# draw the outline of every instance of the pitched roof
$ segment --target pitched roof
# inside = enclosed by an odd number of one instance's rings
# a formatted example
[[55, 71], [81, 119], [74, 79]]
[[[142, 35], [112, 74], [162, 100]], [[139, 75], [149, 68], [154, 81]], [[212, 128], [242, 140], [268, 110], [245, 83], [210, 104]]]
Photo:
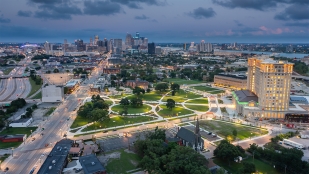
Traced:
[[178, 131], [176, 136], [184, 140], [193, 144], [195, 141], [195, 134], [191, 131], [185, 128], [181, 127], [179, 131]]
[[238, 101], [241, 102], [246, 102], [253, 101], [258, 102], [258, 98], [255, 94], [248, 90], [238, 90], [240, 91], [236, 91], [234, 92], [237, 97], [238, 97]]

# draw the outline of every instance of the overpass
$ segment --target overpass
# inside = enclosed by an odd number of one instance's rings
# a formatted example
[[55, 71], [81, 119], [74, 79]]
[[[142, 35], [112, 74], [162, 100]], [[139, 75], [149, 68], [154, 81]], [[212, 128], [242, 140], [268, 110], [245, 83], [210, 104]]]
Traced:
[[[26, 103], [31, 103], [35, 104], [41, 102], [41, 99], [26, 99], [26, 101], [25, 99]], [[0, 107], [3, 106], [1, 107], [6, 106], [10, 106], [10, 105], [12, 101], [6, 101], [4, 102], [0, 102]]]
[[292, 75], [292, 79], [299, 80], [304, 80], [309, 81], [309, 76], [296, 75]]
[[23, 74], [21, 75], [1, 75], [0, 78], [1, 79], [17, 78], [26, 78], [31, 76], [28, 74]]

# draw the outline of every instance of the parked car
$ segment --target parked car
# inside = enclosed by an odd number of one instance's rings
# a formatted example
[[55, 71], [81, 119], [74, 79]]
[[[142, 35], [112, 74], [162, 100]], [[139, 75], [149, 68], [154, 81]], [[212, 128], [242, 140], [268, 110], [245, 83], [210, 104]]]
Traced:
[[208, 135], [211, 135], [212, 133], [213, 132], [208, 132]]

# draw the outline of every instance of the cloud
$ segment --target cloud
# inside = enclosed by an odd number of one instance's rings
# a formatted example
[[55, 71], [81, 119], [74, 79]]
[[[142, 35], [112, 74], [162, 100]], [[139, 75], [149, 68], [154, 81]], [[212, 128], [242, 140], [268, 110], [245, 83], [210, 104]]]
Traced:
[[166, 1], [154, 0], [110, 0], [113, 2], [120, 3], [120, 4], [128, 6], [130, 8], [139, 9], [143, 8], [139, 5], [142, 3], [143, 3], [147, 5], [161, 6], [165, 6], [167, 4]]
[[45, 4], [57, 4], [62, 2], [64, 0], [29, 0], [31, 4], [32, 3]]
[[25, 17], [29, 17], [33, 14], [32, 13], [31, 11], [25, 11], [19, 10], [17, 14], [18, 14], [18, 16]]
[[295, 4], [288, 7], [282, 12], [279, 13], [275, 15], [274, 19], [279, 20], [293, 20], [295, 21], [300, 20], [304, 20], [309, 19], [309, 6], [305, 5], [297, 4]]
[[155, 19], [153, 19], [148, 21], [153, 22], [157, 23], [158, 21]]
[[234, 22], [235, 22], [237, 26], [241, 27], [244, 26], [244, 25], [237, 20], [234, 20]]
[[49, 0], [45, 1], [41, 0], [32, 0], [32, 2], [37, 3], [39, 4], [38, 9], [40, 9], [40, 10], [35, 12], [34, 15], [34, 17], [49, 20], [47, 19], [54, 20], [70, 20], [72, 19], [72, 15], [82, 15], [82, 13], [81, 9], [74, 4], [74, 3], [69, 0], [65, 1], [61, 1], [57, 0], [54, 2], [53, 2]]
[[143, 14], [144, 15], [139, 16], [135, 16], [134, 20], [135, 19], [140, 20], [145, 20], [150, 18], [148, 17]]
[[108, 1], [97, 0], [95, 1], [88, 0], [84, 2], [84, 14], [93, 15], [106, 15], [104, 16], [114, 15], [122, 12], [121, 6], [117, 3], [112, 2]]
[[201, 7], [198, 8], [193, 10], [193, 12], [189, 12], [188, 15], [196, 19], [199, 19], [208, 18], [212, 17], [216, 15], [216, 12], [211, 8], [206, 8], [208, 9]]
[[213, 3], [229, 8], [234, 9], [232, 8], [236, 8], [253, 9], [263, 11], [266, 9], [278, 6], [276, 0], [212, 0]]
[[298, 22], [294, 22], [296, 23], [286, 23], [285, 26], [290, 26], [303, 27], [309, 27], [309, 22], [303, 22], [305, 23]]
[[12, 21], [10, 19], [6, 18], [3, 17], [3, 13], [0, 17], [0, 23], [10, 23]]

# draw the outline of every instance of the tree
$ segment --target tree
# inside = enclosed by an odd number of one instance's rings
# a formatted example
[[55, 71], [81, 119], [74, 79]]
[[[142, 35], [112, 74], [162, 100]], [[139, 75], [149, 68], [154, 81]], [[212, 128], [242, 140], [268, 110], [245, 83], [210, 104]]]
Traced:
[[175, 105], [175, 101], [172, 99], [167, 99], [167, 104], [166, 102], [167, 109], [168, 107], [171, 111], [173, 107], [174, 109]]
[[64, 94], [68, 94], [69, 92], [69, 91], [68, 87], [64, 87]]
[[130, 103], [130, 101], [126, 98], [122, 98], [120, 102], [118, 103], [123, 106], [124, 106], [124, 107], [129, 105]]
[[175, 78], [176, 77], [176, 73], [175, 72], [171, 72], [170, 75], [171, 78]]
[[235, 128], [232, 133], [233, 133], [235, 139], [237, 136], [237, 130]]
[[171, 89], [175, 91], [178, 91], [180, 89], [180, 85], [176, 83], [172, 83], [174, 84], [171, 84]]
[[251, 173], [255, 173], [256, 172], [256, 168], [254, 164], [250, 162], [244, 161], [243, 163], [242, 161], [243, 166], [239, 171], [239, 173], [246, 173], [244, 174]]
[[133, 94], [136, 94], [138, 97], [141, 93], [144, 94], [145, 94], [145, 90], [139, 87], [135, 87], [133, 90]]
[[103, 109], [107, 110], [109, 107], [109, 105], [103, 100], [98, 100], [100, 101], [95, 101], [93, 104], [93, 108]]
[[148, 132], [150, 133], [146, 134], [146, 138], [149, 139], [160, 139], [164, 141], [165, 141], [166, 137], [165, 130], [163, 129], [158, 129], [158, 127], [156, 127], [154, 132]]
[[115, 81], [113, 79], [111, 82], [111, 87], [115, 87], [116, 85]]
[[150, 88], [147, 88], [146, 92], [149, 93], [150, 93], [151, 89], [150, 91]]
[[93, 121], [101, 121], [105, 120], [109, 118], [108, 116], [108, 112], [105, 110], [99, 109], [95, 109], [93, 110], [92, 110], [90, 114]]
[[59, 68], [58, 70], [57, 68], [52, 71], [55, 73], [59, 73]]
[[168, 89], [169, 88], [167, 83], [160, 83], [156, 85], [155, 90], [162, 91], [164, 91]]
[[130, 104], [134, 107], [139, 107], [143, 106], [143, 102], [142, 99], [136, 98], [132, 98], [130, 102]]
[[214, 151], [214, 156], [223, 160], [227, 160], [229, 163], [235, 159], [233, 158], [235, 158], [241, 155], [241, 154], [237, 148], [233, 145], [231, 144], [226, 140], [222, 140], [215, 150]]

